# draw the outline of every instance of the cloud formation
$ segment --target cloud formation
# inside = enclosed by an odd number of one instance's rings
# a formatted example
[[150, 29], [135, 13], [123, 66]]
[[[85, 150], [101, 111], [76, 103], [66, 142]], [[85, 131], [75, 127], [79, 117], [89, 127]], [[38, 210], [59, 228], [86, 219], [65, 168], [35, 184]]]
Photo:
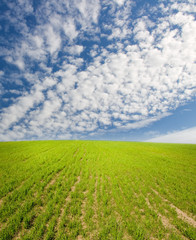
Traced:
[[[11, 4], [4, 2], [8, 9], [3, 17], [6, 21], [7, 29], [14, 27], [18, 37], [17, 41], [4, 40], [5, 44], [1, 57], [11, 69], [15, 65], [17, 74], [0, 71], [0, 77], [4, 78], [2, 94], [11, 82], [17, 86], [22, 85], [19, 96], [14, 98], [13, 102], [2, 108], [0, 115], [0, 140], [63, 138], [81, 137], [94, 132], [105, 131], [109, 129], [132, 129], [144, 127], [168, 115], [179, 106], [193, 99], [196, 95], [196, 84], [195, 80], [196, 72], [195, 60], [196, 52], [196, 22], [193, 14], [195, 7], [192, 1], [183, 2], [163, 1], [150, 7], [144, 4], [142, 8], [137, 8], [137, 4], [127, 0], [120, 0], [111, 2], [86, 0], [80, 1], [59, 1], [44, 1], [37, 6], [33, 6], [32, 2], [20, 1]], [[10, 11], [15, 8], [15, 15]]]
[[192, 128], [187, 129], [180, 131], [178, 131], [170, 133], [154, 138], [147, 140], [147, 142], [152, 142], [169, 143], [183, 143], [196, 144], [196, 127], [194, 127]]

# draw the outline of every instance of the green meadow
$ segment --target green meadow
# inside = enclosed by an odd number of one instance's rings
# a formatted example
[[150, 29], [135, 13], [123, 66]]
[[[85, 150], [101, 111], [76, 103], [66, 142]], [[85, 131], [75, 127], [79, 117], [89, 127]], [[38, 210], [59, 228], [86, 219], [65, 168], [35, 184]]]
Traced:
[[0, 240], [14, 239], [33, 240], [43, 239], [47, 240], [58, 239], [81, 239], [120, 239], [196, 239], [196, 145], [180, 144], [166, 144], [100, 141], [26, 141], [22, 142], [10, 142], [0, 143]]

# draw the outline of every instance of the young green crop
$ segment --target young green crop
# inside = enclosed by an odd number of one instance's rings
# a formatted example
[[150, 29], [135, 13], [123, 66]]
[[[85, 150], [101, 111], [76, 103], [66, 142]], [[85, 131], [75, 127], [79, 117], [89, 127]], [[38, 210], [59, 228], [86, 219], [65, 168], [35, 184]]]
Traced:
[[143, 143], [94, 141], [31, 141], [27, 142], [14, 142], [0, 143], [0, 239], [4, 240], [15, 239], [31, 240], [44, 239], [50, 240], [55, 239], [161, 239], [196, 239], [196, 200], [195, 196], [196, 182], [196, 145]]

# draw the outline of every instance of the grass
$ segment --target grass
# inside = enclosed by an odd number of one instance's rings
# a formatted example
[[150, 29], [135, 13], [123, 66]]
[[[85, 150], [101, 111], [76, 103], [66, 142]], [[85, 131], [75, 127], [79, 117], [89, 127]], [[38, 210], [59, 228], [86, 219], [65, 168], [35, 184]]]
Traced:
[[45, 239], [49, 240], [56, 239], [165, 239], [196, 239], [196, 145], [139, 143], [96, 141], [33, 141], [29, 142], [14, 142], [0, 143], [0, 240], [19, 239], [27, 240], [34, 239]]

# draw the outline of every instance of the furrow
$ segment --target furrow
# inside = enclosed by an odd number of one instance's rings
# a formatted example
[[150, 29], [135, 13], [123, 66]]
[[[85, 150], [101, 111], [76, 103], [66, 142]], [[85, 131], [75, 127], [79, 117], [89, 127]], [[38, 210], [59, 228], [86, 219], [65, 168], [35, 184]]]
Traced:
[[178, 208], [172, 203], [168, 200], [161, 196], [156, 190], [152, 189], [153, 192], [160, 197], [163, 201], [168, 203], [171, 208], [175, 209], [176, 212], [178, 217], [179, 218], [184, 221], [191, 225], [195, 228], [196, 228], [196, 221], [192, 218], [187, 215], [188, 214], [184, 212]]
[[149, 201], [148, 197], [145, 198], [146, 202], [146, 203], [150, 209], [156, 213], [160, 219], [162, 223], [165, 228], [173, 230], [177, 233], [182, 237], [182, 239], [187, 240], [189, 239], [182, 235], [182, 234], [175, 226], [170, 223], [169, 219], [164, 216], [158, 212], [155, 208], [152, 207]]

